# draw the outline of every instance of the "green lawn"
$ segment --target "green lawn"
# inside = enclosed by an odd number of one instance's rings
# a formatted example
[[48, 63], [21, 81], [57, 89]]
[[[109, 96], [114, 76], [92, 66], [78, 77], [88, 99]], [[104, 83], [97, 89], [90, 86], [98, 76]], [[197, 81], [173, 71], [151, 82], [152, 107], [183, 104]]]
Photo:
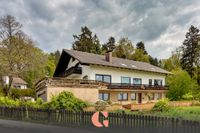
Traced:
[[[172, 117], [179, 118], [187, 120], [191, 120], [200, 121], [200, 106], [191, 106], [187, 107], [172, 107], [168, 110], [170, 111], [163, 112], [159, 112], [145, 111], [135, 111], [133, 112], [129, 110], [125, 110], [126, 113], [130, 114], [134, 114], [149, 115], [159, 116]], [[122, 111], [115, 111], [119, 113]]]
[[189, 107], [171, 107], [169, 111], [163, 112], [156, 112], [152, 114], [154, 115], [162, 116], [173, 117], [180, 118], [190, 120], [196, 120], [200, 121], [200, 106], [193, 106]]

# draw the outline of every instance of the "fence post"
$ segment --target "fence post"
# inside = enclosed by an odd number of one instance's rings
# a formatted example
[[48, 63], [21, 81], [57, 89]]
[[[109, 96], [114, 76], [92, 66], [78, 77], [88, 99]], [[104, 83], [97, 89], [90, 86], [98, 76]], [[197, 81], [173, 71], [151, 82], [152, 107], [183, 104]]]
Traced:
[[123, 123], [123, 127], [127, 126], [126, 125], [126, 114], [124, 110], [122, 113]]
[[84, 124], [84, 111], [82, 109], [81, 114], [81, 123], [80, 123], [82, 127]]
[[50, 122], [50, 112], [51, 114], [50, 109], [47, 109], [48, 117], [47, 115], [48, 119], [47, 117], [48, 122]]

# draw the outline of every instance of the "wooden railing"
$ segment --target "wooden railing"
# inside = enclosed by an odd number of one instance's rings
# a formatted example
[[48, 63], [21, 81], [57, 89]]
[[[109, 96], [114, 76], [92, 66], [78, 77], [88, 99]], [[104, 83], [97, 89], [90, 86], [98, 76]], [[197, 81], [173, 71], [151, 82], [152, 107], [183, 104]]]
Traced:
[[168, 88], [168, 86], [159, 85], [155, 85], [141, 84], [131, 84], [117, 83], [112, 83], [108, 85], [108, 89], [127, 89], [142, 90], [140, 89], [149, 90], [167, 90]]

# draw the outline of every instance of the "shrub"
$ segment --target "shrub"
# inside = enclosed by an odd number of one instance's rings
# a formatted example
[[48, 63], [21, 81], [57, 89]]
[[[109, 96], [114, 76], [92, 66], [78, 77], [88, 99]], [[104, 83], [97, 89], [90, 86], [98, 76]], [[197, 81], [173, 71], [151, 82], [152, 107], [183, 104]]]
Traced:
[[14, 100], [8, 97], [0, 97], [0, 106], [13, 107], [18, 107], [20, 105], [20, 101], [18, 100]]
[[161, 99], [163, 100], [159, 100], [154, 106], [152, 110], [154, 111], [165, 112], [163, 111], [168, 111], [169, 109], [169, 103], [168, 99]]
[[200, 92], [197, 92], [199, 93], [194, 94], [194, 99], [200, 101]]
[[194, 99], [194, 95], [193, 97], [192, 93], [187, 93], [181, 97], [185, 100], [193, 100]]
[[189, 74], [185, 71], [181, 70], [176, 70], [178, 71], [173, 71], [174, 75], [171, 75], [167, 77], [167, 83], [169, 86], [169, 90], [167, 94], [167, 97], [171, 100], [179, 100], [183, 99], [183, 95], [184, 95], [195, 89], [197, 86], [196, 81], [191, 78]]
[[22, 97], [35, 97], [35, 90], [31, 89], [16, 89], [12, 88], [11, 91], [11, 97], [14, 99], [18, 99]]
[[108, 104], [106, 101], [99, 100], [99, 102], [98, 100], [95, 104], [95, 107], [96, 111], [101, 111], [105, 110], [105, 109]]
[[52, 100], [51, 101], [51, 102], [45, 104], [46, 109], [47, 108], [58, 109], [65, 109], [75, 111], [79, 111], [83, 110], [83, 108], [87, 107], [88, 104], [85, 102], [77, 98], [70, 92], [63, 92], [61, 93], [57, 96], [53, 96]]

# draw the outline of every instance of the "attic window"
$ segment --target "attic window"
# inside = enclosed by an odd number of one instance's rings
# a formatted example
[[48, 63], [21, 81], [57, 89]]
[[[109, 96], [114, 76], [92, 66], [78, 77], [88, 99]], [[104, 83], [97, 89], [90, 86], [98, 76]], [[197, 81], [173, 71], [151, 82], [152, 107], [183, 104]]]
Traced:
[[133, 68], [138, 68], [134, 65], [132, 65]]
[[127, 65], [122, 63], [121, 65], [123, 66], [127, 66]]

